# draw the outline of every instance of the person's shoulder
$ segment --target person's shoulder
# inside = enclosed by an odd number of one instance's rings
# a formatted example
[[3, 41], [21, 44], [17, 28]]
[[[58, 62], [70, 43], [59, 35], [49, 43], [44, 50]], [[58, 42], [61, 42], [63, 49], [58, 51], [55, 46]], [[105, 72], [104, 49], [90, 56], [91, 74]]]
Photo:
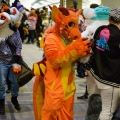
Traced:
[[96, 31], [100, 31], [105, 28], [109, 29], [108, 25], [103, 25], [99, 27], [98, 27]]
[[105, 28], [109, 29], [108, 28], [108, 25], [103, 25], [99, 27], [96, 29], [93, 39], [94, 37], [94, 40], [98, 38], [101, 31]]
[[108, 30], [109, 28], [111, 32], [112, 31], [118, 33], [120, 32], [120, 30], [116, 25], [111, 24], [109, 25], [108, 26]]
[[109, 25], [110, 34], [112, 38], [118, 40], [119, 42], [120, 38], [120, 29], [115, 25]]
[[38, 15], [36, 14], [33, 15], [37, 18], [35, 19], [38, 19]]
[[99, 27], [96, 29], [95, 35], [96, 34], [97, 34], [102, 30], [105, 28], [109, 29], [108, 25], [103, 25]]

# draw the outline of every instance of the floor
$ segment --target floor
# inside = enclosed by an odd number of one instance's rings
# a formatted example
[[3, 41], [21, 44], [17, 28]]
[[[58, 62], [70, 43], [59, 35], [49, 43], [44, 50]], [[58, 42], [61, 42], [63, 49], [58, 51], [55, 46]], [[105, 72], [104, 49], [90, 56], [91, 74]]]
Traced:
[[[34, 77], [31, 81], [24, 86], [20, 88], [19, 96], [18, 99], [21, 106], [21, 111], [17, 112], [12, 105], [10, 101], [11, 95], [9, 94], [7, 94], [6, 99], [6, 115], [4, 116], [0, 116], [0, 120], [35, 120], [34, 118], [32, 98], [32, 92], [34, 80]], [[76, 90], [74, 106], [74, 120], [85, 120], [85, 115], [87, 107], [87, 100], [77, 100], [77, 96], [80, 96], [84, 94], [85, 88], [85, 79], [83, 79], [76, 77], [75, 82], [76, 86]], [[36, 46], [36, 44], [23, 44], [22, 55], [25, 62], [32, 68], [33, 63], [37, 62], [38, 61], [42, 58], [43, 51]]]

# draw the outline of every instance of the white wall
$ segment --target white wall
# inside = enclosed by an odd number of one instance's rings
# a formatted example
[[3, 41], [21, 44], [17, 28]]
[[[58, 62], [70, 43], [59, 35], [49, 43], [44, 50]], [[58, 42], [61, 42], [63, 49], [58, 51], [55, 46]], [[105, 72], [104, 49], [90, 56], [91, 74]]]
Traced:
[[[82, 0], [82, 8], [84, 9], [85, 8], [89, 8], [90, 6], [90, 4], [97, 3], [95, 4], [101, 5], [101, 0]], [[106, 0], [106, 1], [107, 1], [108, 0]], [[111, 0], [111, 1], [112, 1], [113, 0]]]
[[120, 0], [102, 0], [102, 5], [107, 6], [112, 8], [113, 7], [117, 7], [115, 6], [120, 7]]

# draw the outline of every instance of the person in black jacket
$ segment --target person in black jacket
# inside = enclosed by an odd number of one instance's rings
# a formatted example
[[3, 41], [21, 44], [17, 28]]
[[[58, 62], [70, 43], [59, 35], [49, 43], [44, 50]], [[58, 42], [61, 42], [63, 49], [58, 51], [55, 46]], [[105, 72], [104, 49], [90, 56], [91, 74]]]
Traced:
[[22, 15], [21, 23], [18, 29], [19, 29], [20, 34], [23, 44], [26, 37], [24, 33], [24, 28], [28, 29], [25, 23], [25, 22], [27, 19], [27, 17], [25, 13], [25, 9]]
[[42, 34], [40, 33], [43, 33], [43, 28], [42, 21], [43, 19], [40, 11], [39, 10], [38, 8], [36, 11], [37, 16], [38, 14], [38, 19], [36, 25], [36, 34], [37, 44], [38, 48], [40, 45], [39, 41], [39, 37], [42, 37]]
[[102, 26], [97, 29], [94, 36], [94, 41], [95, 39], [93, 51], [94, 53], [93, 57], [92, 68], [90, 71], [94, 77], [96, 85], [100, 91], [100, 93], [102, 100], [102, 110], [99, 117], [99, 120], [111, 120], [116, 109], [119, 103], [120, 95], [120, 7], [116, 7], [112, 8], [109, 14], [109, 25], [105, 26]]

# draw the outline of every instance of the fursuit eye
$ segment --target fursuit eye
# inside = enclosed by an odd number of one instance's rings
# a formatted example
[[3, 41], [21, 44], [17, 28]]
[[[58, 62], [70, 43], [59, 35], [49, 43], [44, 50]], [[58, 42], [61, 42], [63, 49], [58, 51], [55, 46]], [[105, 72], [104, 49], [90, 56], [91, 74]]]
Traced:
[[5, 20], [7, 18], [5, 16], [1, 16], [1, 20]]
[[73, 22], [69, 22], [68, 25], [71, 29], [72, 28], [75, 26], [75, 23]]

